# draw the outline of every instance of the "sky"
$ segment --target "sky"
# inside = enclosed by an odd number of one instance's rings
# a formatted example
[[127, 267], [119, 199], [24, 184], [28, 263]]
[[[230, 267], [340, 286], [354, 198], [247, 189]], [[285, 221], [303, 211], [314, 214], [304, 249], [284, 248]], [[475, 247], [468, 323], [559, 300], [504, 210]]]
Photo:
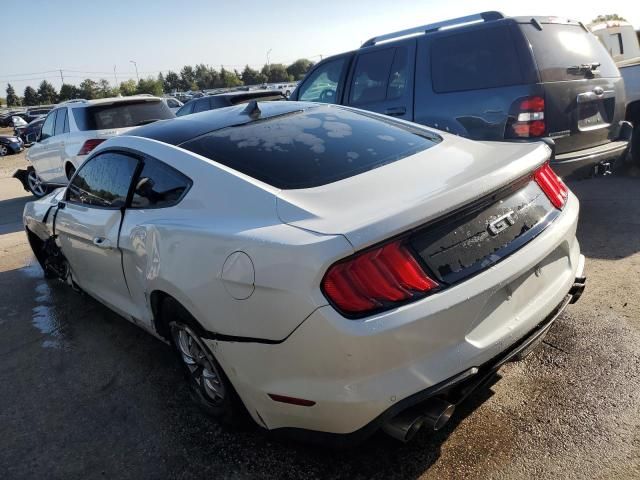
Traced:
[[538, 0], [526, 3], [510, 0], [324, 0], [281, 1], [255, 0], [222, 1], [116, 0], [104, 1], [76, 0], [1, 0], [4, 61], [0, 62], [0, 96], [4, 96], [9, 81], [21, 96], [27, 84], [36, 87], [45, 78], [58, 89], [61, 84], [59, 69], [63, 69], [64, 82], [78, 84], [85, 78], [105, 78], [113, 83], [136, 77], [134, 60], [141, 78], [170, 70], [179, 71], [183, 65], [202, 63], [218, 68], [242, 69], [246, 64], [259, 69], [267, 60], [268, 51], [271, 63], [290, 63], [303, 56], [317, 62], [321, 57], [352, 50], [372, 36], [488, 10], [497, 10], [509, 15], [553, 15], [589, 22], [599, 14], [618, 13], [640, 29], [640, 2], [633, 0], [609, 0], [605, 2], [592, 0]]

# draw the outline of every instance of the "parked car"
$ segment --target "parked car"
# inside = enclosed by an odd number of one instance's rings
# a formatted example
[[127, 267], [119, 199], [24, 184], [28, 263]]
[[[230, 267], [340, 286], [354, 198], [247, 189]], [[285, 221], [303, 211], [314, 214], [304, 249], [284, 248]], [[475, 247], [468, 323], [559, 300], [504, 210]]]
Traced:
[[20, 153], [24, 148], [23, 142], [19, 137], [11, 136], [0, 136], [0, 156], [4, 156], [9, 154], [13, 154]]
[[174, 98], [170, 97], [166, 97], [162, 99], [163, 101], [171, 111], [175, 114], [179, 108], [183, 106], [184, 104], [178, 100]]
[[624, 81], [627, 105], [625, 118], [633, 124], [634, 128], [630, 160], [640, 167], [640, 48], [638, 36], [632, 25], [622, 21], [609, 21], [589, 26], [592, 32], [597, 36], [614, 59]]
[[607, 171], [612, 163], [626, 153], [633, 129], [624, 121], [625, 109], [624, 84], [613, 61], [599, 42], [581, 23], [552, 17], [505, 17], [496, 11], [479, 14], [375, 37], [365, 42], [359, 50], [325, 59], [311, 69], [290, 98], [297, 100], [344, 104], [397, 117], [474, 139], [504, 141], [536, 141], [544, 139], [555, 147], [553, 167], [561, 176]]
[[[46, 116], [39, 137], [31, 136], [28, 141], [35, 142], [26, 155], [26, 159], [32, 166], [26, 173], [26, 187], [36, 196], [42, 196], [52, 187], [67, 185], [68, 181], [94, 148], [107, 139], [125, 132], [134, 127], [158, 120], [174, 118], [173, 114], [159, 97], [148, 96], [104, 98], [99, 100], [74, 100], [60, 104]], [[21, 178], [25, 178], [25, 174], [17, 174]]]
[[20, 116], [15, 115], [11, 117], [10, 122], [8, 126], [14, 128], [23, 127], [27, 125], [28, 124], [24, 119], [24, 118]]
[[460, 401], [504, 364], [532, 350], [569, 303], [578, 299], [584, 287], [583, 261], [575, 235], [579, 202], [548, 166], [551, 150], [542, 143], [477, 142], [383, 116], [345, 107], [289, 102], [250, 103], [141, 127], [98, 146], [65, 188], [24, 206], [24, 223], [31, 246], [47, 276], [58, 276], [174, 346], [196, 399], [213, 416], [228, 419], [245, 410], [263, 428], [342, 442], [360, 441], [380, 428], [397, 439], [408, 440], [423, 425], [436, 430], [445, 424]]
[[10, 111], [2, 116], [1, 118], [0, 116], [0, 127], [5, 128], [9, 127], [13, 127], [13, 117], [16, 116], [24, 119], [26, 115], [24, 112], [18, 111]]
[[277, 91], [269, 90], [254, 90], [252, 91], [236, 91], [194, 98], [186, 103], [175, 113], [178, 117], [191, 114], [240, 104], [247, 103], [253, 100], [266, 101], [286, 100], [283, 94]]
[[29, 123], [34, 120], [43, 116], [46, 116], [55, 106], [48, 106], [46, 107], [36, 107], [28, 108], [25, 114], [25, 122]]
[[25, 145], [29, 145], [33, 143], [40, 133], [45, 118], [44, 116], [34, 120], [27, 125], [22, 126], [14, 128], [14, 135], [18, 137], [22, 140]]

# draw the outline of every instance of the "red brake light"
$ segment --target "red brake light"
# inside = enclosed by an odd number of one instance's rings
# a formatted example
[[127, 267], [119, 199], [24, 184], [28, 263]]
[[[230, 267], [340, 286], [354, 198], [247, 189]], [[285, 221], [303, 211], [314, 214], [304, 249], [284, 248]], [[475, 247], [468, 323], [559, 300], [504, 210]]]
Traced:
[[88, 154], [100, 144], [106, 140], [104, 139], [90, 139], [86, 141], [85, 141], [78, 153], [78, 155], [86, 155]]
[[322, 282], [322, 290], [338, 309], [348, 315], [361, 315], [374, 310], [391, 307], [399, 303], [422, 297], [426, 293], [438, 287], [438, 283], [429, 277], [406, 247], [398, 241], [356, 255], [347, 260], [335, 264], [329, 268]]
[[516, 118], [510, 122], [510, 131], [506, 132], [508, 137], [522, 138], [543, 137], [546, 131], [545, 115], [545, 99], [537, 95], [516, 101], [512, 108], [511, 115]]
[[534, 173], [534, 179], [554, 206], [559, 209], [563, 208], [568, 198], [568, 188], [552, 169], [547, 162]]

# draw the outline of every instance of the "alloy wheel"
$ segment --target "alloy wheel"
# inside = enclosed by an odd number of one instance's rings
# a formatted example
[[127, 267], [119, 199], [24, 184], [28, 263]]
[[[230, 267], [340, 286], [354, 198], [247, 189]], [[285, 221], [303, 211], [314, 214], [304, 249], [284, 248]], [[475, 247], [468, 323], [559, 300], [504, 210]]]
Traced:
[[226, 390], [220, 373], [209, 351], [202, 341], [194, 331], [186, 325], [175, 322], [171, 324], [171, 332], [175, 346], [190, 378], [192, 385], [197, 391], [197, 392], [205, 401], [213, 406], [219, 406], [224, 402], [226, 395]]
[[5, 145], [0, 144], [0, 156], [4, 156], [8, 154], [8, 147]]
[[44, 196], [46, 192], [46, 188], [43, 184], [42, 180], [40, 178], [34, 170], [30, 170], [27, 176], [27, 180], [29, 188], [33, 194], [39, 197]]

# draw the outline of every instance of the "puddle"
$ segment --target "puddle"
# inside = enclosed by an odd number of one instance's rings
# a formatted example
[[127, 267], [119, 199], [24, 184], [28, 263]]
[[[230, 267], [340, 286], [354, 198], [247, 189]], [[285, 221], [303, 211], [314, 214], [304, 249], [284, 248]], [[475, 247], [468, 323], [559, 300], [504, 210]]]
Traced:
[[42, 347], [64, 350], [68, 350], [70, 345], [63, 333], [63, 324], [54, 304], [51, 287], [43, 278], [42, 269], [35, 261], [19, 270], [30, 279], [37, 279], [39, 280], [34, 289], [34, 301], [38, 304], [32, 310], [32, 325], [40, 331], [44, 336], [42, 343]]

